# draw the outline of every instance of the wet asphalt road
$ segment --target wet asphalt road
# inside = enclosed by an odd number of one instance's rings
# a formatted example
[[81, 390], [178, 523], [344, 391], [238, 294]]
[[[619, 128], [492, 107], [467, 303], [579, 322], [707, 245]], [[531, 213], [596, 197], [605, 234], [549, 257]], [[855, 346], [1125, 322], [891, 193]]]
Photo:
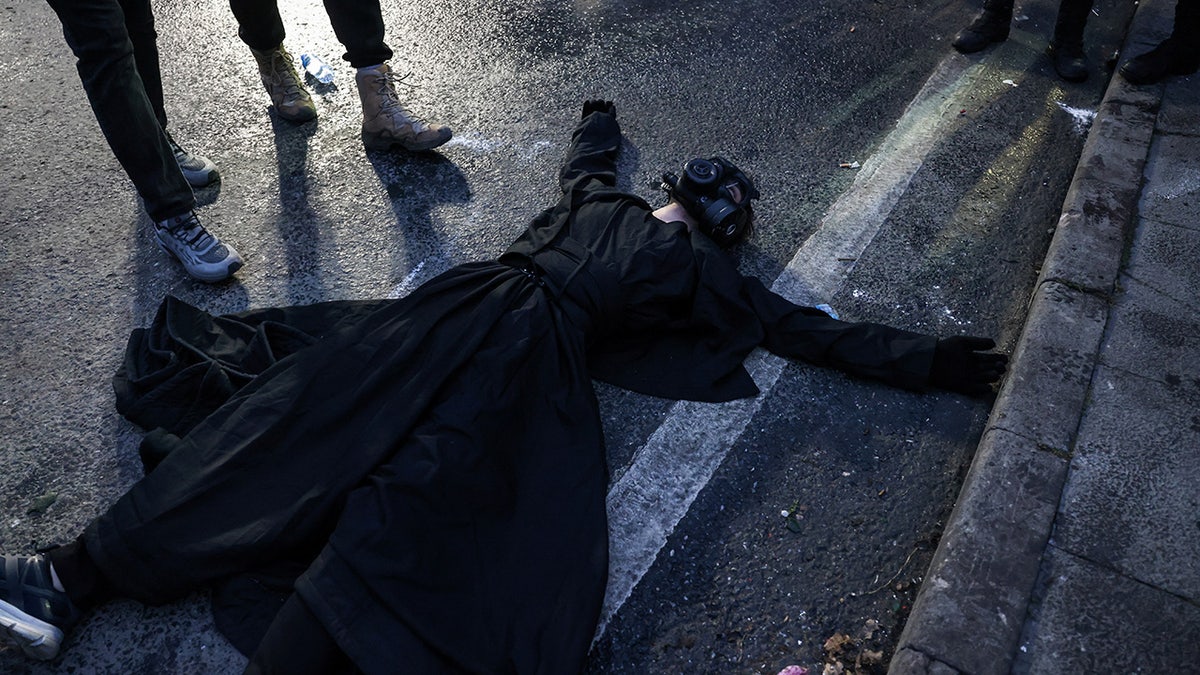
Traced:
[[[758, 237], [740, 251], [742, 270], [772, 283], [854, 182], [857, 170], [839, 167], [885, 153], [898, 121], [933, 73], [955, 71], [954, 110], [940, 109], [941, 123], [905, 133], [933, 134], [926, 153], [878, 219], [879, 230], [827, 300], [844, 318], [880, 321], [923, 332], [989, 334], [1008, 347], [1017, 339], [1029, 293], [1084, 139], [1077, 120], [1099, 100], [1107, 74], [1099, 64], [1124, 34], [1121, 2], [1099, 2], [1087, 35], [1094, 76], [1082, 86], [1059, 82], [1041, 51], [1054, 19], [1054, 2], [1020, 3], [1011, 40], [979, 57], [953, 56], [948, 42], [976, 8], [959, 2], [684, 2], [551, 0], [517, 3], [383, 3], [395, 71], [411, 72], [408, 107], [457, 131], [452, 143], [427, 156], [364, 152], [358, 137], [359, 107], [352, 76], [318, 1], [282, 3], [291, 52], [316, 51], [338, 71], [333, 86], [314, 89], [320, 120], [299, 127], [275, 119], [225, 3], [156, 1], [170, 128], [178, 141], [218, 162], [224, 181], [197, 194], [206, 223], [247, 257], [236, 282], [213, 287], [191, 281], [151, 243], [149, 222], [99, 133], [52, 11], [41, 2], [7, 2], [0, 12], [0, 167], [0, 417], [0, 549], [10, 553], [69, 539], [141, 475], [135, 448], [141, 433], [114, 413], [109, 383], [129, 329], [145, 324], [168, 292], [213, 312], [329, 299], [398, 296], [453, 264], [498, 254], [538, 209], [555, 199], [557, 166], [584, 97], [615, 99], [626, 138], [621, 163], [623, 187], [656, 202], [658, 176], [691, 156], [718, 152], [753, 172], [762, 192]], [[820, 670], [825, 639], [839, 632], [857, 636], [886, 663], [986, 418], [990, 402], [898, 391], [811, 368], [787, 365], [637, 585], [595, 643], [588, 670], [597, 673], [775, 672], [791, 662]], [[163, 608], [119, 602], [91, 615], [58, 662], [34, 665], [0, 650], [0, 672], [224, 673], [244, 663], [212, 627], [200, 595]], [[671, 410], [672, 403], [600, 386], [613, 479], [620, 478]]]

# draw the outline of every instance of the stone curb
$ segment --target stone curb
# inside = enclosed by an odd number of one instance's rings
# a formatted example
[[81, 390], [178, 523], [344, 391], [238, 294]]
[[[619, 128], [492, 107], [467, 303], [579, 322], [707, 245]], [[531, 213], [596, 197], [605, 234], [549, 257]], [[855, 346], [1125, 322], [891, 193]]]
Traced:
[[[1068, 474], [1072, 451], [1107, 323], [1109, 302], [1132, 229], [1163, 86], [1134, 87], [1115, 74], [1106, 90], [1082, 152], [1032, 298], [1024, 330], [1014, 350], [1010, 366], [957, 501], [896, 648], [888, 673], [899, 675], [1007, 674], [1012, 667], [1040, 566]], [[1125, 39], [1124, 55], [1145, 52], [1151, 27], [1161, 28], [1163, 0], [1142, 1]]]

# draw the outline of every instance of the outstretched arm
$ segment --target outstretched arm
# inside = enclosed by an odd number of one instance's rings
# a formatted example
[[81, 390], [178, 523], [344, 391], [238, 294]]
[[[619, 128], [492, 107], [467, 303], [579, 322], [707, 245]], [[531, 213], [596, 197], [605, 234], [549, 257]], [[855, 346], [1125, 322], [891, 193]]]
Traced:
[[745, 288], [761, 321], [765, 333], [763, 347], [779, 355], [839, 369], [856, 375], [879, 379], [894, 385], [912, 389], [936, 387], [970, 395], [985, 395], [1004, 372], [1007, 361], [1006, 355], [984, 352], [996, 346], [991, 339], [971, 337], [938, 338], [874, 323], [854, 323], [837, 320], [814, 308], [797, 306], [765, 288], [757, 280], [747, 279]]
[[598, 181], [593, 186], [613, 187], [616, 183], [616, 157], [620, 147], [620, 131], [613, 102], [601, 100], [584, 101], [582, 112], [582, 119], [574, 131], [565, 162], [560, 173], [560, 186], [564, 193], [577, 184], [586, 188], [591, 181]]

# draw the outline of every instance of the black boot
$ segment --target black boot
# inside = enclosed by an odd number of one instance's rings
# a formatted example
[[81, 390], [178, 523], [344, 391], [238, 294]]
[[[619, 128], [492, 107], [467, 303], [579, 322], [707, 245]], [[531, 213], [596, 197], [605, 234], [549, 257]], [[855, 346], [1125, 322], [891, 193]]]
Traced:
[[960, 32], [953, 41], [954, 48], [964, 54], [978, 52], [993, 43], [1005, 41], [1009, 34], [1012, 15], [1012, 2], [1006, 3], [991, 2], [985, 4], [984, 8], [971, 24]]
[[1121, 74], [1128, 81], [1137, 85], [1153, 83], [1169, 76], [1190, 74], [1200, 69], [1200, 47], [1197, 43], [1197, 37], [1200, 33], [1200, 0], [1177, 0], [1173, 28], [1171, 36], [1152, 50], [1127, 61], [1120, 69]]
[[1081, 82], [1087, 79], [1089, 68], [1083, 48], [1083, 35], [1087, 18], [1092, 6], [1092, 0], [1063, 0], [1059, 8], [1053, 38], [1049, 47], [1049, 53], [1053, 59], [1055, 70], [1062, 79], [1072, 82]]
[[1062, 79], [1072, 82], [1081, 82], [1087, 80], [1089, 68], [1081, 43], [1057, 43], [1050, 45], [1049, 52], [1053, 59], [1055, 70]]
[[1167, 77], [1177, 75], [1186, 75], [1197, 71], [1200, 66], [1200, 50], [1195, 47], [1187, 48], [1178, 45], [1173, 36], [1150, 51], [1129, 60], [1121, 67], [1120, 72], [1125, 79], [1131, 83], [1138, 85], [1155, 83]]

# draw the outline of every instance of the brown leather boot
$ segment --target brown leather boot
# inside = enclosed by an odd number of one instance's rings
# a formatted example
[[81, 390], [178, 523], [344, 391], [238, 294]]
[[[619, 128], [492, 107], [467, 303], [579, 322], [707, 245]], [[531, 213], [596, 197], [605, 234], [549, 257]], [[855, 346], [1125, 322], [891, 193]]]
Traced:
[[394, 84], [403, 80], [392, 73], [387, 63], [378, 66], [358, 69], [356, 82], [362, 103], [364, 118], [362, 132], [363, 144], [371, 150], [386, 150], [398, 146], [411, 151], [428, 150], [443, 144], [451, 138], [452, 132], [448, 126], [437, 124], [430, 124], [415, 116], [401, 105]]
[[315, 118], [317, 114], [316, 108], [295, 67], [293, 58], [282, 45], [264, 52], [250, 48], [257, 62], [263, 84], [279, 116], [287, 121], [302, 122]]

